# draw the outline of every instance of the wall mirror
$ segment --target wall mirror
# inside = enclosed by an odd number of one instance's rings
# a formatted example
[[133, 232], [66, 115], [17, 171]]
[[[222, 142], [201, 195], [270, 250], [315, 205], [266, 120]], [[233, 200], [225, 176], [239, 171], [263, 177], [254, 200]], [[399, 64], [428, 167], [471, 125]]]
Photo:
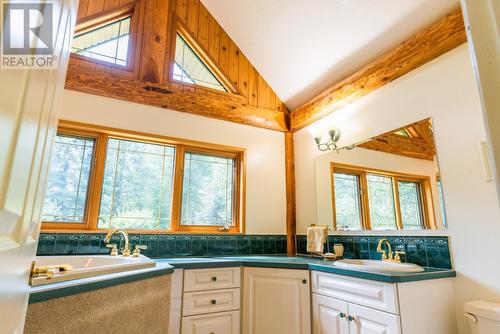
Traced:
[[409, 230], [442, 229], [447, 227], [443, 195], [443, 190], [436, 152], [432, 122], [432, 119], [426, 119], [368, 139], [349, 147], [328, 152], [316, 158], [315, 164], [316, 192], [318, 224], [332, 226], [336, 230]]

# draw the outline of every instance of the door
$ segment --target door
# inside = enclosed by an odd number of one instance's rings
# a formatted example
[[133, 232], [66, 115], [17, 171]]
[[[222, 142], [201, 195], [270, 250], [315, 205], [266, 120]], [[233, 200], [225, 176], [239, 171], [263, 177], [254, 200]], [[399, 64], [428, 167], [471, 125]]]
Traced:
[[313, 293], [312, 296], [312, 302], [313, 334], [349, 334], [349, 329], [347, 316], [348, 308], [347, 302], [341, 301], [334, 298], [328, 297]]
[[243, 299], [243, 334], [265, 334], [269, 333], [278, 334], [310, 334], [310, 297], [309, 270], [298, 270], [267, 268], [244, 268]]
[[[57, 120], [53, 111], [57, 96], [64, 84], [77, 4], [77, 0], [61, 0], [51, 2], [52, 6], [48, 6], [45, 1], [29, 1], [31, 8], [23, 11], [31, 21], [32, 13], [38, 12], [44, 18], [51, 16], [47, 13], [52, 9], [53, 44], [57, 69], [0, 69], [0, 261], [0, 333], [22, 333], [23, 329], [29, 291], [29, 277], [31, 265], [35, 255], [40, 225], [39, 218], [42, 202], [45, 178], [51, 145], [55, 132]], [[21, 1], [10, 1], [4, 9], [4, 13], [14, 9], [14, 4], [18, 5]], [[13, 32], [13, 39], [25, 43], [23, 35]], [[14, 28], [12, 23], [1, 28], [5, 35], [9, 30], [5, 27]], [[40, 32], [33, 28], [34, 33]]]
[[348, 303], [348, 318], [350, 334], [400, 334], [402, 333], [400, 325], [400, 317], [393, 314], [372, 309]]
[[497, 0], [461, 0], [463, 10], [470, 53], [482, 103], [483, 114], [486, 121], [486, 126], [492, 156], [491, 159], [495, 161], [492, 169], [497, 186], [498, 191], [500, 194], [500, 115], [499, 111], [500, 107], [500, 68], [500, 2]]
[[196, 316], [184, 317], [182, 319], [182, 334], [239, 334], [239, 311], [233, 311], [231, 312], [216, 313]]

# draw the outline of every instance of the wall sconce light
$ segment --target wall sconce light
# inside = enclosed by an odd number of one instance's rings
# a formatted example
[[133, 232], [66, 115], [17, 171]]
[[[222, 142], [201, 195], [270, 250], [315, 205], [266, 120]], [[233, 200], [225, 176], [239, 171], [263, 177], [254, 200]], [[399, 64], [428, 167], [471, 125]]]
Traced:
[[335, 128], [328, 131], [328, 138], [326, 141], [322, 142], [322, 137], [319, 136], [314, 138], [315, 141], [319, 150], [322, 151], [334, 151], [338, 152], [343, 149], [352, 150], [355, 146], [356, 145], [352, 145], [344, 147], [339, 148], [336, 143], [340, 140], [341, 134], [341, 133], [340, 129], [336, 128]]

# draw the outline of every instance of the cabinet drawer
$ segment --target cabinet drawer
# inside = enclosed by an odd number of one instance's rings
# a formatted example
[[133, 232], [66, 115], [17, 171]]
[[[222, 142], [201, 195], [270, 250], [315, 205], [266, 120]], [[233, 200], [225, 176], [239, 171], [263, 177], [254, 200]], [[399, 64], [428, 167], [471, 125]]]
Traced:
[[239, 287], [234, 289], [216, 290], [210, 291], [190, 292], [184, 294], [183, 303], [183, 314], [184, 316], [215, 312], [220, 312], [224, 311], [237, 310], [240, 308], [240, 291]]
[[240, 286], [240, 270], [239, 266], [234, 268], [218, 268], [185, 270], [184, 283], [184, 292], [230, 288], [236, 288]]
[[239, 334], [239, 311], [233, 311], [231, 312], [227, 312], [210, 314], [184, 317], [182, 319], [182, 325], [181, 334], [205, 334], [209, 333], [220, 334]]
[[319, 294], [366, 306], [388, 312], [399, 314], [399, 309], [397, 299], [397, 289], [395, 284], [386, 283], [337, 275], [322, 272], [312, 271], [311, 277], [312, 279], [312, 291]]

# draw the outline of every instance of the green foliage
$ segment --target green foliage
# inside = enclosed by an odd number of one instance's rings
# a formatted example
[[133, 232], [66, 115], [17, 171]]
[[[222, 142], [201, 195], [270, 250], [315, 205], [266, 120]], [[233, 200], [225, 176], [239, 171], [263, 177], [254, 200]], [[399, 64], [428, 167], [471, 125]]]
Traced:
[[94, 140], [90, 138], [71, 137], [62, 135], [58, 135], [54, 144], [51, 161], [42, 214], [42, 220], [47, 221], [71, 223], [75, 223], [82, 222], [85, 208], [92, 158], [94, 144]]
[[336, 219], [336, 223], [337, 229], [348, 230], [360, 230], [362, 225], [360, 200], [359, 181], [359, 176], [342, 173], [334, 173], [334, 180], [335, 201]]
[[[173, 182], [175, 153], [175, 147], [111, 138], [108, 142], [102, 189], [98, 224], [100, 228], [121, 227], [133, 229], [170, 229], [171, 219]], [[182, 195], [182, 224], [191, 225], [212, 225], [221, 226], [232, 223], [234, 177], [235, 159], [187, 152], [185, 156], [184, 181]], [[54, 148], [43, 212], [43, 219], [48, 221], [63, 222], [82, 222], [84, 214], [93, 153], [94, 139], [58, 135]]]
[[115, 139], [110, 139], [108, 144], [99, 217], [99, 227], [120, 227], [138, 229], [168, 229], [170, 225], [175, 148], [168, 146]]
[[219, 226], [230, 225], [232, 222], [233, 187], [234, 159], [211, 156], [187, 152], [185, 155], [183, 185], [182, 200], [181, 224], [186, 225], [215, 225]]
[[420, 193], [419, 184], [415, 182], [410, 182], [398, 181], [398, 188], [401, 211], [402, 222], [404, 229], [422, 229], [423, 225], [422, 220], [422, 213], [420, 205]]

